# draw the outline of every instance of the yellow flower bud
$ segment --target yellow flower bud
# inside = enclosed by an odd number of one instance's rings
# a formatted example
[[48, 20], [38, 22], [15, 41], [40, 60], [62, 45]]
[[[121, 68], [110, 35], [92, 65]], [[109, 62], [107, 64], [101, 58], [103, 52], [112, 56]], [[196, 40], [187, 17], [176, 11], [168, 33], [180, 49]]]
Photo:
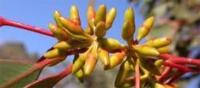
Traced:
[[111, 69], [118, 65], [123, 61], [125, 54], [125, 52], [116, 52], [118, 53], [114, 53], [110, 58], [110, 63], [109, 67], [105, 68], [105, 70]]
[[95, 66], [97, 62], [97, 56], [95, 55], [96, 51], [95, 53], [90, 53], [87, 58], [84, 66], [84, 70], [85, 76], [89, 76], [92, 72], [93, 71]]
[[118, 73], [115, 81], [115, 85], [119, 85], [123, 84], [123, 83], [125, 80], [130, 70], [130, 64], [127, 60], [125, 61], [121, 64], [120, 69]]
[[108, 31], [109, 27], [110, 29], [113, 23], [117, 13], [115, 8], [111, 8], [111, 10], [107, 13], [106, 18], [106, 28]]
[[95, 32], [94, 32], [97, 37], [100, 38], [104, 37], [106, 34], [106, 32], [105, 23], [101, 21], [102, 22], [98, 22], [96, 26]]
[[63, 30], [59, 28], [55, 25], [50, 23], [49, 26], [50, 29], [53, 34], [53, 36], [59, 40], [60, 41], [64, 40], [68, 40], [69, 39], [69, 35]]
[[63, 17], [59, 17], [60, 22], [67, 30], [73, 34], [80, 35], [82, 35], [84, 31], [83, 30], [80, 25], [79, 25], [71, 20]]
[[94, 7], [93, 6], [89, 6], [87, 12], [87, 18], [89, 26], [93, 29], [94, 29], [95, 25], [94, 26], [94, 21], [96, 14], [94, 10]]
[[89, 34], [91, 35], [95, 34], [94, 33], [91, 27], [87, 27], [84, 31]]
[[145, 44], [149, 46], [151, 46], [157, 48], [163, 47], [168, 45], [172, 42], [170, 37], [164, 37], [160, 38], [157, 38], [152, 40], [148, 40]]
[[106, 6], [104, 5], [100, 5], [96, 13], [95, 20], [94, 19], [95, 26], [98, 22], [102, 21], [105, 22], [106, 16]]
[[70, 10], [70, 18], [71, 20], [79, 25], [81, 25], [81, 21], [80, 20], [78, 8], [74, 5], [73, 5]]
[[74, 62], [72, 70], [72, 74], [74, 74], [80, 70], [82, 67], [83, 69], [83, 67], [85, 63], [86, 59], [91, 51], [92, 48], [89, 48], [87, 51], [80, 55], [79, 56]]
[[133, 35], [135, 30], [133, 26], [130, 22], [131, 21], [127, 21], [123, 24], [122, 33], [121, 35], [124, 40], [129, 41], [133, 39]]
[[117, 49], [121, 49], [122, 47], [122, 46], [119, 41], [111, 38], [100, 38], [102, 39], [98, 39], [98, 43], [101, 45], [99, 46], [109, 51], [112, 51]]
[[83, 69], [81, 69], [76, 73], [75, 74], [75, 75], [82, 84], [84, 81], [84, 73]]
[[57, 10], [55, 11], [54, 12], [54, 20], [55, 20], [58, 27], [62, 29], [64, 29], [63, 25], [60, 23], [59, 17], [63, 17], [62, 16]]
[[63, 50], [67, 50], [72, 48], [72, 45], [70, 44], [66, 41], [61, 41], [57, 43], [52, 47]]
[[159, 47], [161, 48], [157, 48], [158, 52], [161, 54], [170, 53], [171, 52], [169, 48], [167, 47]]
[[153, 88], [167, 88], [165, 86], [159, 83], [155, 83]]
[[142, 25], [138, 30], [137, 40], [138, 42], [148, 34], [154, 22], [154, 17], [151, 17], [146, 20], [145, 21]]
[[156, 66], [159, 68], [162, 66], [163, 60], [161, 59], [159, 59], [155, 61], [154, 64]]
[[98, 48], [98, 56], [103, 64], [105, 69], [107, 67], [111, 64], [110, 63], [109, 52], [101, 48]]
[[136, 45], [132, 47], [134, 48], [133, 49], [140, 54], [148, 56], [158, 56], [160, 54], [157, 50], [156, 48], [150, 47], [146, 45]]
[[134, 28], [135, 27], [134, 22], [134, 15], [133, 8], [131, 7], [129, 8], [125, 11], [124, 18], [124, 22], [125, 22], [129, 21], [132, 25], [133, 23]]
[[45, 53], [44, 56], [46, 58], [51, 59], [56, 57], [63, 56], [65, 53], [65, 51], [57, 49], [52, 49], [54, 50], [51, 50]]

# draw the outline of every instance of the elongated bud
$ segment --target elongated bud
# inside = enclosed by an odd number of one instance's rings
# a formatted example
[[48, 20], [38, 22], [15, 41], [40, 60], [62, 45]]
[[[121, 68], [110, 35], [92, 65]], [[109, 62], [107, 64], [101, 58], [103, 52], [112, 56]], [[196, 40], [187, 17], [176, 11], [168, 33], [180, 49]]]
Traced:
[[167, 47], [159, 47], [161, 48], [157, 48], [158, 52], [161, 54], [170, 53], [171, 52], [169, 48]]
[[78, 71], [84, 66], [87, 56], [85, 54], [81, 54], [78, 59], [74, 62], [72, 70], [72, 74], [74, 74]]
[[83, 69], [80, 69], [75, 75], [82, 84], [84, 81], [84, 73]]
[[111, 64], [110, 63], [109, 52], [101, 48], [98, 48], [98, 56], [103, 64], [105, 69], [107, 67]]
[[170, 44], [172, 43], [170, 42], [172, 42], [170, 37], [164, 37], [160, 38], [157, 38], [152, 40], [148, 40], [145, 44], [149, 46], [151, 46], [157, 48], [166, 46]]
[[108, 31], [109, 27], [110, 29], [113, 23], [117, 13], [115, 8], [111, 8], [111, 10], [107, 13], [106, 18], [106, 28]]
[[106, 6], [104, 5], [100, 5], [97, 11], [94, 22], [95, 24], [95, 26], [98, 22], [102, 21], [105, 22], [106, 16]]
[[65, 40], [69, 39], [69, 35], [63, 30], [59, 28], [55, 25], [50, 23], [49, 26], [50, 29], [53, 34], [54, 37], [61, 41], [64, 40]]
[[63, 51], [58, 49], [54, 49], [52, 50], [51, 50], [45, 53], [44, 56], [46, 58], [50, 59], [61, 56], [65, 54], [65, 51]]
[[133, 46], [134, 50], [140, 54], [148, 56], [158, 56], [160, 54], [157, 50], [156, 48], [151, 47], [144, 45], [135, 45], [137, 46]]
[[156, 66], [159, 68], [162, 66], [163, 60], [161, 59], [159, 59], [155, 61], [154, 64]]
[[165, 86], [159, 83], [155, 83], [153, 88], [167, 88]]
[[63, 17], [59, 17], [59, 19], [62, 25], [70, 32], [74, 34], [80, 35], [83, 34], [84, 31], [83, 30], [80, 26], [81, 25], [79, 25], [71, 20]]
[[60, 22], [59, 17], [63, 17], [62, 16], [56, 9], [54, 12], [54, 19], [58, 27], [63, 29], [64, 28]]
[[134, 15], [133, 8], [131, 7], [129, 8], [125, 11], [124, 18], [124, 22], [131, 21], [129, 22], [134, 23]]
[[89, 6], [87, 12], [87, 18], [89, 26], [94, 29], [95, 25], [94, 26], [94, 21], [96, 14], [93, 6]]
[[122, 47], [122, 46], [119, 41], [111, 38], [100, 38], [102, 39], [98, 39], [98, 43], [99, 43], [101, 47], [109, 51], [112, 51], [117, 49], [121, 49]]
[[137, 41], [139, 41], [146, 36], [149, 32], [154, 22], [154, 17], [151, 17], [147, 19], [138, 30]]
[[72, 70], [72, 74], [74, 74], [82, 68], [83, 68], [84, 65], [87, 57], [89, 56], [87, 55], [91, 52], [91, 48], [90, 47], [87, 51], [80, 55], [79, 56], [74, 62]]
[[95, 35], [99, 38], [101, 38], [105, 36], [106, 34], [106, 30], [107, 32], [105, 25], [105, 23], [101, 21], [102, 22], [98, 22], [96, 26], [95, 33]]
[[70, 10], [70, 18], [71, 20], [79, 25], [81, 25], [81, 21], [80, 20], [78, 8], [74, 5], [73, 5]]
[[133, 86], [134, 85], [132, 81], [125, 80], [121, 85], [115, 85], [116, 88], [129, 88]]
[[123, 24], [122, 33], [121, 35], [124, 40], [129, 41], [133, 39], [133, 35], [135, 30], [133, 27], [133, 25], [129, 22], [131, 21], [127, 21]]
[[115, 81], [115, 85], [117, 86], [122, 84], [126, 78], [130, 70], [130, 65], [128, 61], [127, 60], [125, 61], [121, 64], [120, 69], [118, 73]]
[[149, 59], [145, 59], [144, 57], [140, 56], [138, 60], [137, 58], [140, 68], [141, 67], [145, 69], [151, 73], [151, 74], [160, 75], [161, 75], [160, 71], [159, 70]]
[[98, 48], [97, 44], [95, 44], [92, 46], [92, 50], [87, 57], [86, 62], [84, 66], [84, 72], [85, 76], [89, 76], [92, 72], [93, 71], [95, 66], [97, 62], [97, 48]]
[[60, 63], [65, 60], [66, 56], [62, 58], [48, 65], [50, 66], [54, 66]]
[[67, 50], [72, 48], [72, 44], [71, 46], [67, 41], [61, 41], [57, 43], [52, 47], [63, 50]]
[[94, 33], [91, 27], [87, 27], [84, 31], [89, 34], [91, 35], [95, 34]]
[[[89, 76], [92, 72], [94, 70], [94, 68], [97, 62], [97, 56], [96, 55], [94, 55], [94, 53], [89, 54], [87, 58], [84, 66], [84, 73], [85, 73], [85, 76]], [[96, 52], [95, 52], [96, 53]]]
[[114, 53], [110, 58], [110, 64], [108, 68], [105, 68], [105, 70], [111, 69], [118, 65], [122, 62], [125, 55], [125, 52], [116, 52], [118, 53]]
[[61, 41], [57, 43], [52, 47], [62, 50], [67, 50], [77, 48], [81, 48], [90, 46], [92, 44], [89, 42], [84, 42], [74, 41], [76, 42], [68, 41]]

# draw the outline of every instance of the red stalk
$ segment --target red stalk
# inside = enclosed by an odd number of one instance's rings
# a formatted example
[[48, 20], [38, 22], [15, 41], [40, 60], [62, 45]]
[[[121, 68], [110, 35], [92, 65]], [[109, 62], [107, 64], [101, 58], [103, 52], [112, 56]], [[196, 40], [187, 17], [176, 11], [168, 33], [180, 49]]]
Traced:
[[165, 67], [167, 68], [162, 72], [162, 74], [158, 79], [159, 82], [163, 82], [163, 81], [169, 73], [169, 71], [173, 68], [169, 67]]
[[41, 83], [45, 83], [46, 81], [51, 79], [55, 79], [56, 80], [51, 81], [48, 86], [47, 84], [45, 88], [50, 88], [62, 79], [71, 73], [71, 72], [73, 65], [69, 65], [71, 66], [68, 66], [65, 70], [58, 74], [49, 76], [40, 80], [35, 81], [31, 83], [24, 87], [25, 88], [32, 88], [36, 85], [40, 85]]
[[163, 65], [167, 66], [178, 69], [184, 72], [196, 72], [200, 70], [198, 69], [192, 69], [188, 67], [181, 65], [173, 63], [167, 62], [163, 62]]
[[135, 64], [135, 88], [140, 88], [140, 75], [139, 66], [137, 62]]
[[48, 31], [44, 29], [40, 28], [25, 24], [21, 23], [6, 19], [2, 17], [0, 17], [0, 26], [11, 26], [23, 29], [34, 32], [45, 35], [53, 37], [51, 36], [53, 36], [52, 32]]
[[185, 72], [176, 72], [170, 80], [170, 82], [169, 80], [167, 84], [171, 84], [172, 83], [181, 77]]
[[174, 63], [181, 64], [190, 64], [200, 66], [200, 60], [195, 59], [191, 58], [181, 57], [175, 56], [168, 54], [162, 54], [158, 56], [163, 59], [167, 59]]

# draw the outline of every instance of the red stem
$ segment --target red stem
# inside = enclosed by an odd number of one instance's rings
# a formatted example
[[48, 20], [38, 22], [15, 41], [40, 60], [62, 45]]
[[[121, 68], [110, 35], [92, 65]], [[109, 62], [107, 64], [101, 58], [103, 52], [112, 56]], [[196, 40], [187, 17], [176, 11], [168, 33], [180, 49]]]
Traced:
[[175, 56], [168, 54], [162, 54], [158, 56], [163, 59], [167, 59], [174, 63], [181, 64], [190, 64], [200, 66], [200, 60], [195, 59], [191, 58], [181, 57]]
[[2, 17], [0, 17], [0, 26], [11, 26], [24, 29], [30, 31], [38, 33], [49, 36], [53, 37], [51, 36], [53, 36], [52, 32], [48, 31], [44, 29], [40, 28], [25, 24], [21, 23], [6, 19]]
[[71, 73], [71, 72], [73, 65], [69, 65], [71, 66], [68, 66], [65, 70], [58, 74], [49, 76], [44, 78], [40, 80], [35, 81], [31, 83], [24, 87], [25, 88], [32, 88], [36, 85], [40, 85], [41, 83], [46, 81], [47, 80], [51, 80], [49, 79], [55, 78], [55, 80], [52, 80], [51, 83], [50, 82], [47, 86], [46, 84], [46, 88], [50, 88], [62, 79]]
[[167, 68], [162, 72], [162, 74], [158, 79], [159, 82], [163, 82], [163, 81], [169, 73], [169, 71], [173, 68], [169, 67], [165, 67]]
[[176, 72], [167, 84], [171, 84], [172, 83], [181, 77], [185, 72]]
[[137, 62], [135, 64], [135, 88], [140, 88], [140, 75], [139, 66]]
[[163, 62], [163, 65], [171, 67], [176, 68], [184, 72], [199, 72], [199, 69], [192, 69], [188, 67], [181, 65], [173, 63], [167, 62]]

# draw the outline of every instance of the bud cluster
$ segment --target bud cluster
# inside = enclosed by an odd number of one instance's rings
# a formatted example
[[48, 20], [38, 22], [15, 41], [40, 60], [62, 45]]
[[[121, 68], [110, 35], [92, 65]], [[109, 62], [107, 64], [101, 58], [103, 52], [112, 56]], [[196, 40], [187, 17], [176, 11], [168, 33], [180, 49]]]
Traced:
[[[54, 11], [54, 17], [57, 24], [49, 24], [49, 28], [53, 34], [55, 38], [59, 41], [54, 45], [52, 49], [45, 53], [44, 56], [49, 59], [52, 59], [56, 57], [67, 56], [66, 53], [68, 51], [72, 51], [76, 49], [86, 48], [87, 49], [84, 53], [75, 52], [74, 55], [72, 72], [82, 83], [84, 80], [84, 78], [90, 75], [94, 69], [98, 58], [99, 58], [103, 65], [105, 70], [108, 70], [113, 68], [120, 64], [121, 64], [120, 69], [116, 78], [115, 86], [121, 88], [125, 88], [133, 86], [133, 83], [129, 76], [135, 71], [135, 63], [139, 64], [139, 67], [141, 75], [140, 80], [142, 80], [142, 85], [150, 85], [154, 88], [166, 88], [155, 80], [157, 76], [161, 75], [160, 70], [163, 61], [156, 57], [160, 54], [166, 53], [170, 53], [170, 52], [167, 46], [171, 43], [171, 38], [167, 37], [152, 39], [147, 41], [143, 44], [139, 45], [139, 43], [149, 32], [152, 26], [154, 21], [154, 17], [148, 18], [139, 28], [137, 32], [137, 37], [134, 39], [135, 28], [134, 15], [133, 9], [131, 7], [126, 10], [124, 16], [124, 23], [122, 27], [122, 32], [121, 37], [128, 43], [125, 45], [121, 44], [118, 40], [110, 38], [105, 38], [106, 33], [111, 27], [116, 16], [116, 8], [111, 8], [107, 13], [107, 9], [105, 5], [100, 5], [95, 13], [94, 7], [90, 6], [87, 11], [87, 15], [88, 27], [84, 29], [81, 27], [81, 23], [78, 10], [76, 6], [72, 6], [70, 10], [70, 17], [68, 18], [63, 17], [58, 11]], [[156, 58], [153, 62], [150, 58]]]

